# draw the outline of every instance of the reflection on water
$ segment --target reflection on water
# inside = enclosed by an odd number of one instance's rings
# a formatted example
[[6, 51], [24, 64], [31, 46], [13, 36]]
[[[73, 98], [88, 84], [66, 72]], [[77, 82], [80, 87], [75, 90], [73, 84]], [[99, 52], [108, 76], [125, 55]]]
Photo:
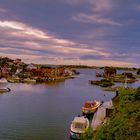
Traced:
[[95, 71], [86, 69], [84, 70], [80, 70], [81, 74], [76, 77], [75, 79], [71, 79], [63, 81], [51, 82], [43, 84], [22, 84], [24, 83], [16, 84], [10, 83], [6, 86], [13, 90], [9, 93], [1, 94], [0, 97], [0, 139], [9, 140], [69, 140], [69, 130], [70, 124], [74, 117], [81, 113], [81, 109], [85, 101], [94, 99], [99, 100], [109, 100], [114, 97], [114, 93], [102, 91], [101, 87], [90, 85], [88, 81], [92, 79], [96, 79]]

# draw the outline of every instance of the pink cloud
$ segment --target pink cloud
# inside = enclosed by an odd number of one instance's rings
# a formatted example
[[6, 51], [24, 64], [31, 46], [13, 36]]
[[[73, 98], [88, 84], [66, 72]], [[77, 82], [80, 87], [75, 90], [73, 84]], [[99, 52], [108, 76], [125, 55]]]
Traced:
[[[5, 38], [10, 37], [8, 38], [13, 38], [14, 36], [15, 41], [12, 40], [14, 39], [6, 39], [2, 40], [1, 38], [1, 45], [5, 45], [6, 44], [10, 46], [19, 47], [23, 47], [24, 45], [24, 48], [36, 50], [47, 50], [59, 53], [70, 54], [79, 54], [93, 53], [101, 55], [108, 55], [110, 54], [100, 51], [102, 50], [98, 51], [95, 47], [95, 49], [89, 49], [88, 45], [81, 44], [77, 42], [76, 42], [66, 39], [58, 38], [60, 37], [50, 35], [48, 32], [44, 31], [41, 30], [34, 27], [31, 27], [23, 23], [14, 21], [0, 21], [0, 30], [2, 30], [2, 34]], [[24, 39], [23, 41], [19, 39]], [[18, 40], [20, 41], [17, 41]]]
[[118, 22], [112, 20], [108, 18], [101, 17], [100, 15], [89, 15], [82, 13], [78, 14], [77, 16], [75, 16], [72, 18], [73, 20], [85, 23], [92, 23], [101, 24], [105, 24], [115, 26], [122, 26], [122, 24]]
[[90, 0], [90, 2], [92, 5], [92, 10], [97, 12], [108, 11], [112, 9], [112, 5], [111, 0]]
[[[80, 60], [80, 57], [84, 55], [97, 55], [102, 56], [106, 58], [110, 57], [112, 54], [103, 46], [106, 44], [100, 44], [100, 48], [99, 46], [91, 46], [87, 44], [84, 44], [66, 39], [61, 38], [55, 35], [55, 36], [46, 31], [41, 30], [37, 28], [29, 26], [26, 24], [20, 22], [12, 21], [0, 21], [0, 25], [1, 37], [0, 42], [1, 46], [5, 46], [6, 44], [6, 47], [0, 47], [0, 55], [3, 56], [7, 56], [13, 58], [20, 58], [27, 62], [43, 63], [64, 64], [70, 63], [73, 64], [81, 63], [91, 65], [95, 65], [100, 64], [100, 65], [109, 63], [112, 64], [118, 64], [119, 62], [115, 61], [107, 60], [109, 61], [97, 60]], [[52, 53], [53, 54], [40, 54], [39, 51], [52, 52], [56, 53], [56, 55]], [[97, 30], [96, 33], [101, 34], [103, 30]], [[68, 57], [74, 58], [71, 60], [67, 60]], [[125, 63], [119, 63], [122, 64], [127, 64], [127, 62], [123, 62]], [[17, 55], [16, 52], [20, 52]]]

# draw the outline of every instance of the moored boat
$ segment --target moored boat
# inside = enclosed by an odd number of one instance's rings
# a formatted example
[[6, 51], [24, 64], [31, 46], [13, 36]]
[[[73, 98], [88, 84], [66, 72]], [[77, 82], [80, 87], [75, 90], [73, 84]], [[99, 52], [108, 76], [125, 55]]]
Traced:
[[0, 93], [10, 92], [12, 90], [9, 88], [2, 88], [1, 90], [0, 88]]
[[82, 112], [85, 114], [90, 114], [94, 113], [101, 104], [101, 102], [99, 101], [93, 100], [95, 101], [89, 101], [85, 102], [84, 106], [82, 108]]
[[24, 79], [23, 82], [26, 83], [36, 83], [36, 80], [34, 79], [26, 78], [28, 79]]
[[70, 138], [73, 139], [80, 139], [81, 134], [84, 134], [89, 127], [89, 120], [83, 116], [79, 117], [81, 116], [77, 117], [76, 116], [72, 122], [70, 129], [71, 130], [70, 134]]

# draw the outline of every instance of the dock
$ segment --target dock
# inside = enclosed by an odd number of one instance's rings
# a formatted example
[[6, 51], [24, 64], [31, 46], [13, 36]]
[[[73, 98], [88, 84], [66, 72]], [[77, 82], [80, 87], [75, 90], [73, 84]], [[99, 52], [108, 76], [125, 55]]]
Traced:
[[112, 100], [108, 101], [107, 101], [102, 104], [97, 110], [94, 115], [91, 123], [91, 127], [93, 128], [93, 131], [96, 131], [100, 125], [106, 122], [108, 115], [108, 111], [107, 110], [113, 109], [113, 105]]

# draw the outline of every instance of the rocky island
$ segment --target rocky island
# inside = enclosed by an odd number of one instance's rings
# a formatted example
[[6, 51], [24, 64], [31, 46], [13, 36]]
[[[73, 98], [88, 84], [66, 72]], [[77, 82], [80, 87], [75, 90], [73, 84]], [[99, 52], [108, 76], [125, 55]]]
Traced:
[[34, 63], [27, 64], [23, 62], [22, 61], [21, 59], [17, 59], [13, 60], [9, 58], [6, 57], [2, 58], [1, 56], [0, 61], [0, 78], [5, 78], [8, 82], [17, 83], [21, 83], [19, 82], [25, 83], [29, 83], [46, 82], [56, 80], [58, 80], [70, 78], [74, 78], [75, 73], [76, 74], [79, 74], [75, 69], [62, 66], [54, 65], [46, 65], [32, 64]]

